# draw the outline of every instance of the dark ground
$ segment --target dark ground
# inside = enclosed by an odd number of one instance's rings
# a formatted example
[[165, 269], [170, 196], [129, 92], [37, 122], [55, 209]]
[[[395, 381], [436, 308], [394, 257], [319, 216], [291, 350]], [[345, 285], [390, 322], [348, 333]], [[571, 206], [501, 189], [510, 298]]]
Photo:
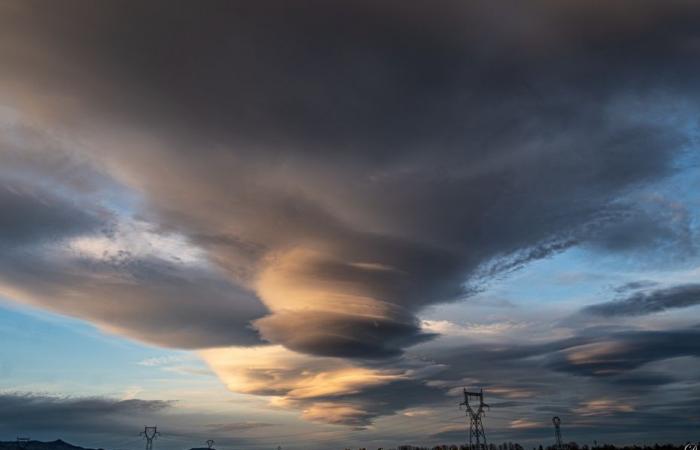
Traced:
[[75, 446], [59, 439], [54, 441], [44, 442], [32, 440], [20, 443], [16, 441], [0, 441], [0, 450], [96, 450], [94, 449], [88, 449], [83, 447]]

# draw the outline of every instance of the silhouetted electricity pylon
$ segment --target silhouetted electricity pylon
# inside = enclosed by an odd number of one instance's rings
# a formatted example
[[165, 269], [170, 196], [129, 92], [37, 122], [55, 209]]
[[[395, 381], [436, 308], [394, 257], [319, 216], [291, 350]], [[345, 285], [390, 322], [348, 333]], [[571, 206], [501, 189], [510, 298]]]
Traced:
[[146, 440], [146, 450], [153, 450], [153, 440], [157, 438], [160, 434], [157, 430], [157, 426], [150, 427], [146, 426], [141, 434]]
[[[461, 406], [465, 406], [466, 414], [470, 421], [469, 434], [469, 448], [472, 450], [487, 450], [487, 445], [486, 438], [483, 426], [482, 417], [485, 416], [485, 412], [484, 408], [488, 409], [489, 405], [485, 404], [483, 400], [483, 390], [476, 392], [469, 392], [463, 389], [464, 397], [464, 402], [459, 405]], [[479, 402], [476, 410], [474, 410], [469, 402], [470, 398], [477, 398]]]
[[560, 425], [561, 421], [559, 417], [555, 415], [552, 419], [555, 429], [555, 445], [557, 450], [562, 450], [562, 442], [560, 429]]

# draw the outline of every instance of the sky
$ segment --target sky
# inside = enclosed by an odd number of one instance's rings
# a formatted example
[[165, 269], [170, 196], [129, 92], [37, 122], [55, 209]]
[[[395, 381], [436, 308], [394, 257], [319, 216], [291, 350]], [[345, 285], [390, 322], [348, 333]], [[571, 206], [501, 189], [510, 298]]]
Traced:
[[468, 427], [460, 404], [463, 389], [482, 390], [490, 409], [483, 421], [489, 442], [515, 441], [534, 446], [553, 443], [552, 416], [560, 416], [564, 441], [621, 443], [697, 442], [700, 422], [700, 162], [698, 121], [700, 105], [700, 5], [695, 1], [603, 0], [457, 1], [173, 1], [121, 2], [1, 0], [0, 13], [0, 440], [60, 438], [85, 447], [130, 450], [144, 445], [138, 433], [153, 424], [163, 433], [154, 446], [166, 449], [200, 447], [210, 438], [218, 449], [387, 447], [402, 444], [465, 443]]

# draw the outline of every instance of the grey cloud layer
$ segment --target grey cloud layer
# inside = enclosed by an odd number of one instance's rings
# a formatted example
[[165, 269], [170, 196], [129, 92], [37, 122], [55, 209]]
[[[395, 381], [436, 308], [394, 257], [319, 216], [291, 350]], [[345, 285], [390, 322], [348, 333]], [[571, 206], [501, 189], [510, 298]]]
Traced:
[[637, 292], [632, 294], [627, 297], [589, 306], [582, 310], [587, 313], [602, 316], [639, 316], [664, 311], [669, 309], [682, 308], [688, 307], [700, 304], [700, 284], [686, 284], [668, 288]]
[[[514, 436], [522, 440], [533, 439], [535, 443], [551, 436], [551, 416], [561, 416], [566, 426], [567, 440], [587, 441], [594, 432], [616, 442], [676, 440], [693, 427], [692, 406], [697, 400], [697, 381], [695, 376], [700, 352], [698, 327], [667, 331], [638, 331], [584, 330], [574, 337], [542, 344], [526, 344], [515, 346], [477, 344], [454, 350], [435, 349], [426, 354], [435, 362], [449, 364], [450, 369], [436, 376], [447, 387], [458, 387], [464, 384], [483, 387], [492, 407], [486, 418], [486, 426], [497, 431], [490, 434], [492, 439], [508, 439]], [[647, 433], [644, 428], [660, 420], [670, 426], [657, 433]], [[436, 439], [459, 439], [457, 432], [437, 433]], [[531, 424], [525, 428], [508, 428], [520, 417]], [[459, 374], [463, 379], [452, 379], [449, 374]]]
[[0, 187], [0, 207], [5, 212], [0, 218], [0, 241], [4, 248], [25, 245], [31, 246], [43, 241], [60, 239], [68, 236], [73, 236], [92, 231], [101, 223], [99, 219], [80, 209], [76, 204], [57, 197], [48, 192], [25, 187], [6, 184]]
[[249, 345], [261, 342], [258, 334], [250, 325], [251, 321], [264, 315], [266, 310], [255, 297], [216, 275], [204, 270], [187, 269], [169, 261], [132, 258], [123, 254], [124, 259], [116, 262], [86, 260], [78, 258], [57, 259], [38, 255], [34, 252], [4, 253], [8, 260], [0, 262], [1, 293], [18, 301], [93, 322], [103, 330], [128, 336], [144, 342], [166, 347], [198, 348], [237, 344]]
[[41, 395], [4, 393], [0, 397], [0, 428], [6, 433], [14, 433], [18, 430], [40, 430], [44, 433], [49, 432], [75, 433], [83, 429], [92, 433], [133, 432], [140, 425], [139, 421], [159, 414], [171, 406], [170, 402], [155, 400], [117, 400], [99, 397], [91, 398], [66, 398]]
[[[103, 329], [127, 335], [145, 342], [171, 347], [192, 348], [233, 344], [247, 345], [260, 342], [258, 335], [249, 322], [263, 316], [266, 310], [253, 294], [237, 287], [216, 271], [203, 267], [194, 267], [158, 256], [133, 254], [127, 249], [101, 249], [98, 242], [110, 242], [117, 231], [117, 214], [103, 205], [101, 189], [113, 182], [73, 158], [64, 150], [55, 146], [42, 158], [25, 133], [13, 134], [0, 140], [6, 146], [13, 137], [27, 145], [23, 154], [6, 148], [0, 156], [4, 164], [0, 172], [0, 250], [0, 294], [11, 299], [94, 322]], [[94, 255], [87, 255], [75, 246], [75, 239], [98, 241]], [[106, 180], [102, 185], [91, 185], [83, 180]], [[78, 173], [83, 181], [77, 182]]]
[[[700, 327], [696, 326], [677, 330], [647, 331], [631, 329], [620, 331], [614, 331], [608, 328], [592, 328], [583, 330], [574, 337], [537, 344], [512, 345], [505, 348], [502, 344], [483, 344], [458, 350], [445, 351], [443, 358], [450, 357], [456, 359], [467, 356], [480, 361], [494, 369], [503, 364], [518, 362], [558, 371], [594, 377], [609, 377], [628, 373], [646, 364], [661, 360], [687, 356], [696, 357], [700, 355]], [[445, 362], [441, 357], [437, 362]]]
[[13, 439], [18, 433], [30, 435], [33, 440], [52, 441], [59, 438], [72, 444], [93, 448], [133, 448], [143, 445], [143, 439], [138, 432], [143, 430], [144, 423], [157, 424], [162, 433], [158, 445], [191, 448], [212, 437], [221, 445], [241, 446], [254, 445], [254, 439], [235, 435], [243, 431], [274, 425], [257, 422], [222, 424], [206, 427], [206, 421], [214, 418], [206, 414], [193, 415], [178, 407], [177, 401], [133, 399], [123, 400], [106, 397], [63, 397], [26, 393], [1, 393], [0, 398], [0, 433]]

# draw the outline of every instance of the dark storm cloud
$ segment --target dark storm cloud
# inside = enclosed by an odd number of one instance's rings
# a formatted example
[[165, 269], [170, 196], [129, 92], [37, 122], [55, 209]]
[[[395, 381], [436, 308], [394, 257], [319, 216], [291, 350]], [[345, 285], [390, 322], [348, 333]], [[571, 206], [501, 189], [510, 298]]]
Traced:
[[312, 402], [302, 402], [312, 407], [316, 404], [327, 402], [334, 404], [346, 405], [356, 408], [356, 413], [341, 417], [336, 423], [361, 427], [369, 426], [377, 418], [381, 416], [388, 416], [413, 407], [423, 407], [438, 406], [443, 407], [447, 404], [454, 403], [446, 394], [445, 388], [431, 386], [423, 380], [401, 380], [381, 386], [368, 388], [356, 393], [341, 395], [315, 398]]
[[670, 309], [690, 307], [695, 305], [700, 304], [700, 284], [687, 284], [667, 288], [648, 291], [636, 292], [627, 297], [589, 306], [583, 309], [583, 312], [600, 316], [637, 316], [661, 312]]
[[80, 398], [58, 397], [39, 395], [3, 393], [0, 397], [0, 428], [7, 433], [14, 433], [20, 430], [35, 430], [73, 433], [82, 430], [92, 433], [118, 432], [131, 431], [141, 425], [140, 420], [158, 415], [171, 406], [171, 402], [156, 400], [118, 400], [98, 397], [92, 398]]
[[168, 238], [137, 225], [122, 229], [125, 220], [110, 202], [123, 199], [125, 189], [90, 159], [71, 148], [78, 145], [74, 140], [59, 138], [47, 130], [40, 130], [30, 121], [15, 119], [15, 126], [7, 127], [0, 140], [0, 294], [13, 300], [91, 321], [103, 329], [149, 343], [168, 347], [197, 348], [221, 345], [247, 345], [261, 342], [257, 333], [250, 322], [265, 315], [266, 310], [254, 294], [233, 284], [216, 269], [201, 263], [193, 264], [183, 252], [188, 246], [176, 246], [164, 254], [155, 254], [150, 250], [154, 245], [147, 236]]
[[29, 186], [6, 183], [0, 186], [0, 243], [1, 247], [32, 246], [40, 243], [98, 231], [105, 221], [69, 200], [63, 199], [47, 191]]
[[383, 318], [363, 317], [351, 314], [335, 313], [319, 313], [305, 314], [301, 312], [283, 312], [256, 321], [255, 326], [269, 341], [284, 343], [289, 349], [305, 353], [328, 356], [374, 358], [400, 355], [402, 348], [430, 339], [434, 335], [422, 332], [417, 321], [400, 322]]
[[266, 310], [252, 294], [233, 285], [217, 273], [201, 268], [192, 268], [175, 261], [132, 255], [126, 251], [98, 254], [96, 259], [87, 257], [66, 242], [72, 238], [107, 239], [114, 228], [112, 215], [89, 203], [79, 206], [74, 202], [25, 184], [13, 183], [0, 187], [0, 206], [4, 212], [0, 218], [0, 240], [3, 250], [0, 260], [0, 292], [16, 300], [94, 322], [104, 329], [147, 342], [169, 347], [194, 348], [222, 345], [259, 343], [259, 337], [249, 322], [263, 316]]
[[[407, 5], [402, 2], [334, 2], [303, 1], [290, 5], [277, 0], [266, 4], [214, 2], [196, 6], [155, 1], [126, 8], [116, 2], [99, 6], [74, 0], [62, 8], [41, 4], [15, 6], [5, 25], [12, 31], [28, 23], [35, 26], [36, 40], [58, 37], [57, 48], [78, 56], [90, 67], [79, 67], [58, 75], [86, 77], [88, 68], [122, 85], [140, 88], [137, 93], [161, 102], [199, 133], [201, 127], [240, 142], [265, 143], [264, 147], [303, 143], [295, 149], [320, 156], [357, 148], [366, 149], [352, 157], [378, 162], [395, 157], [397, 147], [432, 145], [440, 135], [444, 145], [461, 148], [465, 137], [480, 144], [493, 133], [475, 126], [494, 119], [507, 137], [515, 137], [526, 122], [544, 120], [558, 124], [570, 117], [572, 107], [548, 108], [548, 100], [559, 95], [590, 94], [589, 103], [614, 93], [623, 81], [634, 86], [664, 79], [672, 90], [693, 81], [688, 71], [694, 62], [681, 59], [691, 48], [697, 11], [692, 2], [630, 2], [620, 8], [577, 1], [563, 6], [543, 0], [521, 8], [505, 2], [469, 2], [444, 1], [429, 5]], [[507, 106], [534, 108], [545, 117], [527, 117], [521, 125], [504, 114]], [[607, 63], [606, 77], [589, 76]], [[30, 54], [22, 64], [41, 64]], [[111, 107], [118, 111], [132, 105], [116, 103]], [[659, 72], [655, 63], [671, 64], [667, 69]]]
[[[667, 359], [686, 356], [695, 357], [700, 356], [700, 329], [698, 326], [673, 330], [652, 331], [638, 330], [616, 331], [608, 329], [584, 330], [574, 337], [540, 344], [529, 344], [505, 346], [501, 344], [482, 344], [440, 352], [434, 359], [437, 363], [447, 363], [448, 359], [452, 360], [451, 366], [462, 368], [463, 364], [453, 362], [462, 359], [475, 359], [489, 366], [491, 372], [509, 370], [520, 364], [529, 365], [538, 371], [549, 369], [557, 371], [595, 377], [628, 376], [637, 376], [642, 377], [650, 373], [630, 372], [646, 364]], [[469, 372], [457, 371], [465, 376], [469, 376]]]
[[[138, 213], [164, 233], [177, 233], [201, 248], [227, 279], [180, 272], [172, 279], [161, 274], [170, 270], [137, 266], [146, 274], [128, 296], [143, 299], [116, 329], [135, 336], [162, 319], [164, 299], [176, 298], [166, 309], [171, 319], [161, 336], [143, 338], [164, 345], [192, 347], [255, 342], [247, 323], [253, 321], [264, 340], [315, 355], [361, 358], [396, 356], [405, 348], [429, 338], [417, 325], [416, 314], [428, 306], [466, 296], [465, 281], [476, 283], [588, 241], [610, 252], [649, 247], [649, 236], [674, 239], [685, 226], [675, 226], [675, 215], [650, 215], [645, 198], [629, 193], [670, 176], [689, 139], [672, 117], [693, 117], [696, 111], [700, 9], [694, 2], [531, 2], [524, 7], [507, 2], [442, 2], [414, 5], [403, 2], [209, 2], [195, 6], [177, 2], [105, 3], [10, 3], [2, 23], [0, 56], [8, 68], [1, 78], [8, 102], [35, 120], [87, 138], [90, 157], [124, 187], [143, 197]], [[51, 308], [101, 322], [113, 303], [124, 303], [121, 283], [111, 290], [83, 274], [72, 274], [85, 296], [98, 294], [108, 305], [54, 301]], [[504, 352], [476, 349], [476, 353], [506, 368], [510, 358], [541, 355], [545, 348], [517, 348]], [[31, 281], [21, 265], [1, 268], [22, 286]]]
[[117, 261], [94, 261], [77, 258], [59, 261], [30, 254], [6, 254], [6, 259], [0, 259], [0, 280], [9, 294], [19, 301], [90, 321], [104, 330], [156, 345], [177, 348], [199, 348], [228, 345], [249, 345], [259, 343], [260, 338], [249, 322], [264, 315], [266, 310], [253, 295], [238, 288], [216, 274], [203, 269], [193, 269], [168, 261], [133, 258], [122, 254]]
[[17, 247], [41, 246], [80, 236], [91, 236], [109, 232], [117, 215], [99, 200], [109, 200], [110, 189], [116, 187], [114, 180], [91, 163], [86, 156], [66, 148], [76, 142], [67, 142], [58, 138], [49, 130], [41, 129], [29, 119], [16, 117], [8, 121], [3, 120], [2, 111], [4, 104], [0, 104], [0, 207], [2, 211], [0, 218], [0, 241], [3, 245]]
[[[635, 405], [640, 393], [647, 393], [654, 401], [668, 391], [673, 393], [670, 397], [669, 406], [677, 403], [676, 390], [669, 387], [677, 383], [693, 383], [693, 370], [700, 352], [698, 344], [698, 327], [668, 331], [634, 331], [603, 333], [599, 332], [592, 336], [583, 335], [571, 339], [557, 340], [547, 344], [531, 344], [516, 346], [495, 345], [491, 346], [477, 345], [451, 350], [436, 349], [424, 354], [434, 362], [447, 365], [449, 369], [433, 377], [434, 386], [447, 390], [463, 386], [482, 386], [497, 417], [505, 410], [510, 418], [523, 409], [527, 411], [543, 403], [551, 406], [547, 411], [572, 411], [581, 409], [577, 414], [598, 412], [582, 409], [587, 401], [600, 399], [614, 403]], [[663, 363], [684, 357], [692, 359], [666, 368]], [[577, 375], [575, 382], [569, 375]], [[601, 413], [606, 409], [601, 405]], [[576, 388], [570, 387], [574, 382]]]
[[639, 367], [650, 362], [683, 356], [700, 356], [700, 327], [686, 329], [663, 331], [630, 331], [597, 338], [588, 343], [568, 347], [552, 356], [549, 364], [553, 369], [579, 375], [600, 376], [616, 375]]

